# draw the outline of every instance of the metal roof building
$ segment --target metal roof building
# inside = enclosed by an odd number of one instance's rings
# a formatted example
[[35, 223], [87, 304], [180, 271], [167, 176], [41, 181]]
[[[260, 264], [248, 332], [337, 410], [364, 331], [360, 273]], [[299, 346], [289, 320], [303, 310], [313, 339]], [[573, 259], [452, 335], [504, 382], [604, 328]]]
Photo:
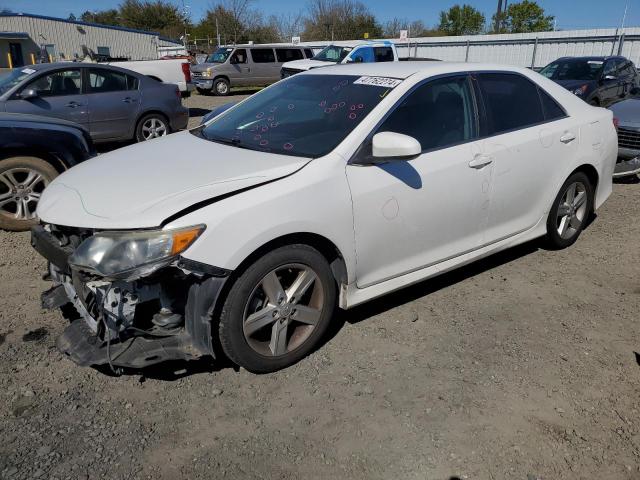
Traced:
[[125, 57], [131, 60], [141, 60], [158, 59], [158, 47], [170, 45], [182, 45], [165, 38], [162, 38], [156, 33], [113, 26], [102, 25], [31, 14], [9, 13], [0, 15], [0, 68], [20, 66], [36, 62], [42, 51], [46, 52], [51, 61], [70, 60], [83, 57], [83, 45], [97, 53], [115, 57]]

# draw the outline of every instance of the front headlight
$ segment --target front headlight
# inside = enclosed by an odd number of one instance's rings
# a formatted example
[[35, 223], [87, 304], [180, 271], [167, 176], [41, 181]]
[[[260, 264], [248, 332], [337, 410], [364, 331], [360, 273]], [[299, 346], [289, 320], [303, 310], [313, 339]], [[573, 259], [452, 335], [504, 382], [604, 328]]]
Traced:
[[69, 264], [74, 268], [91, 272], [108, 278], [129, 279], [140, 276], [147, 275], [169, 263], [178, 255], [186, 250], [199, 236], [205, 229], [204, 224], [182, 229], [168, 230], [101, 232], [96, 234], [82, 242], [69, 259]]
[[209, 78], [207, 77], [211, 77], [211, 71], [207, 69], [202, 72], [202, 77]]

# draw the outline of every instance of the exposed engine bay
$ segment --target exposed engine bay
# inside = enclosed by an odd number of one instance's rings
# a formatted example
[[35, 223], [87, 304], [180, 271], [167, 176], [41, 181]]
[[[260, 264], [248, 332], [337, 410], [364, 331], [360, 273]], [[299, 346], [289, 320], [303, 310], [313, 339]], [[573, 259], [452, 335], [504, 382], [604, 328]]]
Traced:
[[32, 232], [32, 243], [35, 249], [50, 262], [45, 277], [53, 282], [52, 288], [42, 294], [43, 308], [60, 308], [71, 323], [57, 341], [57, 347], [80, 366], [110, 365], [115, 372], [116, 367], [140, 368], [172, 359], [195, 359], [206, 355], [215, 357], [211, 340], [211, 318], [216, 300], [229, 272], [176, 256], [149, 274], [124, 280], [104, 277], [70, 266], [69, 258], [82, 242], [95, 234], [90, 230], [46, 225], [35, 227]]

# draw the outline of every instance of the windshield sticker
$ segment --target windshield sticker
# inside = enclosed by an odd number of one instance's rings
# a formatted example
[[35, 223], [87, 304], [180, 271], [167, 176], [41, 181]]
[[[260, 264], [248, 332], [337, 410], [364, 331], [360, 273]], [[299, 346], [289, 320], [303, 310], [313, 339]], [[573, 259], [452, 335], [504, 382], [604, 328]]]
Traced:
[[26, 68], [22, 70], [22, 73], [28, 74], [28, 75], [32, 74], [36, 72], [36, 70], [28, 68]]
[[374, 86], [388, 88], [393, 88], [400, 84], [402, 80], [386, 77], [382, 77], [362, 76], [352, 83], [354, 84]]
[[588, 64], [601, 65], [603, 64], [603, 61], [598, 61], [592, 60], [587, 62]]

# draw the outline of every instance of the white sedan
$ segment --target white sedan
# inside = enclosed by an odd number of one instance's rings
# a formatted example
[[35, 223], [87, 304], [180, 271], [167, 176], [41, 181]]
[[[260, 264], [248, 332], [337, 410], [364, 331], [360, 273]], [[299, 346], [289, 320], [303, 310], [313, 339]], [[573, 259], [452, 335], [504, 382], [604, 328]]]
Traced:
[[337, 308], [345, 309], [532, 239], [543, 236], [552, 249], [573, 245], [593, 213], [610, 196], [618, 146], [611, 111], [593, 107], [539, 74], [521, 68], [476, 64], [405, 62], [330, 67], [299, 74], [269, 87], [195, 129], [114, 151], [79, 165], [55, 179], [43, 194], [37, 210], [42, 222], [32, 233], [33, 246], [49, 260], [53, 288], [42, 295], [45, 306], [62, 308], [76, 317], [59, 339], [57, 346], [79, 364], [138, 368], [171, 359], [224, 356], [252, 372], [268, 372], [287, 367], [311, 352], [320, 342]]

